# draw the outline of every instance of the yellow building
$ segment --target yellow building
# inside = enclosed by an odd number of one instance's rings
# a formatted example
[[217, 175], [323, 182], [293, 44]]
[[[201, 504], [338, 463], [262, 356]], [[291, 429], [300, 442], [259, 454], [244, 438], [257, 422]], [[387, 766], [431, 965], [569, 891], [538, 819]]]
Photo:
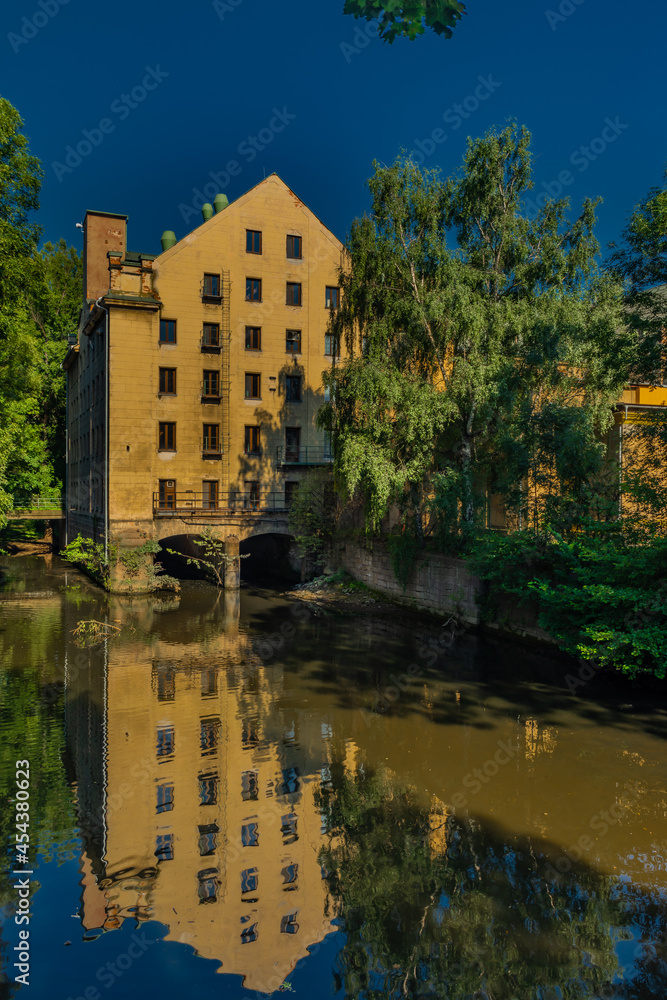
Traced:
[[326, 333], [330, 310], [338, 305], [342, 244], [274, 173], [230, 205], [222, 194], [203, 209], [204, 223], [180, 241], [167, 231], [162, 238], [163, 252], [157, 256], [127, 251], [127, 217], [103, 212], [87, 212], [84, 227], [84, 303], [77, 341], [68, 351], [67, 540], [78, 534], [130, 547], [157, 536], [156, 521], [166, 517], [224, 519], [224, 513], [285, 513], [292, 488], [307, 468], [332, 461], [326, 437], [316, 429], [316, 414], [325, 399], [321, 375], [327, 365], [336, 364], [335, 345]]

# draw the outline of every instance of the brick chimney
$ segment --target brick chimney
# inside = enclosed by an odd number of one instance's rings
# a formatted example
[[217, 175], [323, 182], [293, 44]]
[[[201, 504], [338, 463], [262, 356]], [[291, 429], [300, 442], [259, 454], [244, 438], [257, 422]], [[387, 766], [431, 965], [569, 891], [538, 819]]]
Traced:
[[85, 299], [96, 299], [108, 292], [110, 285], [108, 251], [119, 251], [124, 255], [126, 251], [127, 216], [112, 213], [88, 211], [84, 219], [83, 247], [84, 295]]

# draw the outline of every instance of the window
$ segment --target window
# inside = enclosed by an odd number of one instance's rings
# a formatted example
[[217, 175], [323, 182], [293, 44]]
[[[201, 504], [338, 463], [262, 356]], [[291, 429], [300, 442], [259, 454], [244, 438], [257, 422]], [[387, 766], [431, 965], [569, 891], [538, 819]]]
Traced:
[[295, 283], [287, 282], [286, 287], [286, 305], [301, 306], [302, 302], [302, 287], [300, 283]]
[[213, 323], [203, 323], [202, 344], [203, 347], [218, 348], [220, 345], [219, 324]]
[[257, 747], [259, 743], [259, 738], [256, 723], [254, 719], [244, 719], [242, 727], [242, 745], [243, 749], [253, 749]]
[[218, 777], [217, 773], [201, 774], [198, 779], [199, 785], [199, 797], [200, 805], [204, 806], [217, 804], [218, 792]]
[[253, 278], [246, 278], [246, 301], [262, 301], [261, 288], [261, 279]]
[[241, 890], [242, 894], [256, 891], [258, 887], [258, 868], [250, 868], [242, 871], [241, 874]]
[[296, 910], [291, 913], [282, 917], [281, 922], [281, 928], [280, 926], [281, 933], [292, 934], [296, 934], [299, 929], [299, 925], [296, 921], [297, 912]]
[[286, 462], [299, 462], [300, 440], [300, 428], [296, 427], [287, 427], [285, 430], [285, 458]]
[[245, 350], [261, 350], [261, 328], [245, 326]]
[[217, 509], [218, 505], [218, 481], [207, 481], [202, 481], [202, 505], [203, 509]]
[[299, 236], [287, 235], [286, 242], [286, 254], [287, 258], [298, 259], [302, 259], [302, 238]]
[[298, 840], [297, 827], [297, 816], [293, 813], [282, 816], [281, 825], [281, 831], [284, 845], [291, 844]]
[[252, 399], [261, 399], [261, 379], [259, 374], [255, 373], [245, 373], [245, 398]]
[[175, 697], [175, 672], [172, 667], [167, 669], [158, 669], [157, 674], [157, 695], [158, 701], [163, 702], [173, 701]]
[[301, 353], [301, 330], [286, 330], [286, 352], [296, 354]]
[[331, 309], [337, 309], [340, 302], [340, 290], [338, 287], [330, 286], [326, 286], [325, 293], [325, 307]]
[[176, 480], [159, 480], [159, 501], [158, 505], [160, 510], [171, 510], [175, 509], [176, 503]]
[[176, 451], [176, 423], [172, 422], [159, 422], [159, 443], [158, 447], [160, 451]]
[[218, 274], [204, 273], [202, 294], [204, 298], [221, 299], [221, 292], [220, 275]]
[[170, 783], [168, 784], [162, 784], [157, 786], [157, 804], [156, 809], [157, 813], [160, 813], [173, 810], [174, 806], [174, 785]]
[[158, 861], [161, 862], [173, 859], [174, 855], [173, 848], [173, 834], [160, 835], [157, 836], [156, 841], [155, 855]]
[[172, 320], [160, 320], [160, 343], [176, 343], [176, 321]]
[[262, 235], [261, 231], [246, 230], [246, 252], [257, 254], [262, 254]]
[[217, 370], [203, 370], [202, 393], [203, 397], [220, 398], [220, 372]]
[[258, 771], [246, 771], [242, 773], [242, 798], [244, 801], [255, 800], [258, 798]]
[[242, 846], [258, 846], [258, 822], [250, 822], [242, 826]]
[[257, 922], [244, 929], [241, 933], [241, 940], [242, 944], [249, 943], [256, 941], [258, 937]]
[[176, 394], [176, 368], [159, 368], [159, 392], [162, 394]]
[[244, 483], [246, 496], [246, 505], [253, 510], [257, 510], [259, 506], [260, 494], [258, 481], [245, 481]]
[[325, 355], [338, 357], [340, 353], [337, 336], [328, 333], [325, 337]]
[[166, 757], [171, 756], [174, 752], [175, 745], [174, 726], [164, 726], [157, 729], [157, 757]]
[[203, 424], [203, 439], [202, 448], [203, 452], [215, 454], [219, 454], [221, 450], [220, 445], [220, 429], [218, 424]]
[[282, 782], [278, 785], [277, 795], [284, 795], [299, 792], [299, 770], [297, 767], [287, 768], [282, 770]]
[[218, 873], [218, 869], [207, 869], [202, 871], [198, 872], [198, 892], [200, 904], [205, 904], [217, 902], [217, 895], [219, 886]]
[[298, 481], [285, 481], [285, 506], [290, 507], [294, 501], [296, 491], [299, 485]]
[[301, 402], [301, 376], [286, 376], [286, 400], [289, 402]]
[[213, 824], [199, 825], [198, 829], [199, 833], [199, 853], [201, 857], [209, 856], [215, 853], [217, 849], [217, 840], [218, 826], [214, 822]]
[[245, 426], [245, 454], [250, 455], [256, 455], [260, 453], [260, 428], [257, 426]]
[[217, 694], [217, 671], [214, 669], [205, 669], [201, 671], [201, 693], [202, 697], [209, 697]]
[[294, 885], [298, 878], [298, 863], [294, 863], [288, 865], [281, 870], [281, 874], [283, 877], [283, 886], [291, 886], [292, 888], [296, 888]]
[[215, 753], [218, 749], [221, 721], [217, 716], [200, 720], [200, 745], [202, 755], [209, 755]]

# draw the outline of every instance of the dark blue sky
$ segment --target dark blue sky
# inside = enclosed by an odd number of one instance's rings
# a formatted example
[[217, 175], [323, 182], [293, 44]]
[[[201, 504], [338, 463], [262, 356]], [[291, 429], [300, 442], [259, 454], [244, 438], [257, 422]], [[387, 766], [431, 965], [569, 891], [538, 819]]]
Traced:
[[20, 110], [33, 151], [44, 162], [45, 174], [39, 216], [45, 238], [81, 244], [75, 225], [89, 207], [129, 215], [129, 248], [158, 253], [162, 230], [173, 229], [180, 238], [202, 219], [193, 207], [196, 190], [222, 188], [232, 200], [274, 170], [342, 240], [353, 218], [368, 206], [366, 182], [374, 158], [390, 164], [401, 148], [424, 151], [424, 164], [449, 174], [460, 166], [468, 135], [475, 136], [513, 116], [533, 133], [536, 195], [546, 183], [555, 194], [562, 179], [575, 211], [585, 196], [603, 195], [597, 236], [603, 244], [617, 237], [633, 205], [660, 181], [667, 156], [665, 57], [667, 10], [662, 0], [632, 5], [616, 0], [469, 0], [469, 11], [449, 41], [429, 33], [414, 42], [399, 40], [390, 46], [364, 34], [364, 23], [342, 15], [343, 0], [294, 0], [288, 5], [269, 0], [164, 0], [159, 4], [99, 4], [84, 0], [25, 0], [3, 7], [0, 43], [4, 48], [0, 92]]

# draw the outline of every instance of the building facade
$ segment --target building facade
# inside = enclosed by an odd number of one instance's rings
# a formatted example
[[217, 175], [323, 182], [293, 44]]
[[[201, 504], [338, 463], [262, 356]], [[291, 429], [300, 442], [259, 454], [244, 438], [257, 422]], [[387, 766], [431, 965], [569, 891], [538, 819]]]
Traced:
[[337, 362], [336, 346], [326, 332], [331, 309], [338, 305], [342, 244], [274, 173], [230, 205], [219, 195], [215, 207], [203, 206], [204, 223], [181, 240], [165, 232], [159, 256], [127, 251], [127, 217], [103, 212], [87, 212], [84, 227], [84, 304], [76, 344], [71, 345], [65, 363], [68, 379], [68, 427], [67, 538], [81, 535], [130, 548], [158, 535], [155, 524], [162, 519], [204, 517], [214, 524], [228, 513], [284, 513], [289, 505], [290, 493], [308, 468], [332, 461], [328, 441], [316, 426], [316, 414], [325, 400], [321, 372]]

